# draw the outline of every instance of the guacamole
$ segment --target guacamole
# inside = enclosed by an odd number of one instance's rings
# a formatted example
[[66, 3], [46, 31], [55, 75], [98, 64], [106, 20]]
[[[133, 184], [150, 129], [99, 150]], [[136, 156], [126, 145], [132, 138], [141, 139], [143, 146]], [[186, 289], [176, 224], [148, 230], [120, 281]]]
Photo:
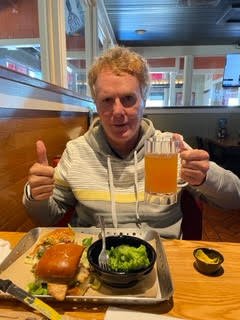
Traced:
[[109, 257], [109, 265], [111, 269], [111, 270], [119, 272], [120, 271], [126, 271], [124, 272], [135, 271], [144, 268], [146, 268], [150, 264], [147, 253], [146, 247], [143, 245], [141, 245], [137, 248], [132, 246], [126, 245], [121, 245], [114, 248], [113, 246], [110, 250], [107, 250]]

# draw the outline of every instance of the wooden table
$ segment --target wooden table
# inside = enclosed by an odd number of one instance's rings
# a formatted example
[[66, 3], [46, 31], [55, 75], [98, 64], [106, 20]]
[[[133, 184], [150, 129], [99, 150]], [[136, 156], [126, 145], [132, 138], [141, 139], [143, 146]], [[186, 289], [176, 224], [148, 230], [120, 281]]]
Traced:
[[[161, 314], [192, 320], [231, 319], [235, 320], [240, 318], [240, 243], [215, 242], [172, 240], [164, 240], [163, 243], [166, 253], [174, 285], [174, 292], [173, 296], [170, 300], [157, 305], [145, 306], [124, 306], [130, 309], [134, 309], [146, 312]], [[206, 276], [199, 273], [194, 267], [193, 249], [200, 246], [206, 246], [218, 249], [224, 256], [225, 260], [223, 265], [224, 271], [222, 275], [218, 276]], [[80, 303], [51, 303], [51, 305], [61, 313], [77, 317], [87, 320], [102, 320], [107, 309], [107, 305], [96, 305]], [[19, 302], [13, 301], [0, 300], [0, 317], [5, 314], [9, 315], [14, 312], [22, 311], [22, 313], [31, 311], [32, 310]], [[12, 248], [23, 237], [24, 233], [4, 232], [0, 232], [0, 237], [10, 241]], [[14, 319], [25, 319], [18, 317]]]

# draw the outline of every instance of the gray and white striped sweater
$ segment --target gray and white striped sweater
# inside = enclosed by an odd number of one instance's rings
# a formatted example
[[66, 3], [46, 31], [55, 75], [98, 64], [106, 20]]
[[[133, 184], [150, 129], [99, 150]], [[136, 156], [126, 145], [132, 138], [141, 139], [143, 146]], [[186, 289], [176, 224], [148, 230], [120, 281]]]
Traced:
[[[104, 215], [107, 227], [121, 227], [134, 228], [139, 227], [139, 221], [142, 228], [153, 228], [158, 230], [163, 237], [177, 238], [181, 237], [181, 227], [182, 213], [180, 207], [180, 190], [178, 195], [179, 203], [169, 206], [149, 205], [144, 202], [144, 142], [146, 138], [161, 134], [160, 130], [155, 130], [150, 120], [142, 119], [140, 139], [136, 147], [127, 157], [123, 159], [116, 155], [107, 142], [100, 120], [96, 119], [86, 134], [67, 143], [66, 148], [58, 165], [55, 170], [55, 187], [53, 196], [47, 201], [31, 201], [24, 197], [24, 203], [30, 216], [41, 225], [51, 225], [61, 217], [67, 209], [75, 205], [78, 218], [77, 225], [83, 227], [92, 227], [98, 225], [97, 215], [100, 213]], [[205, 199], [218, 204], [222, 197], [225, 196], [223, 207], [237, 201], [240, 205], [240, 183], [232, 188], [226, 188], [225, 181], [237, 183], [237, 177], [213, 163], [211, 163], [207, 178], [204, 184], [199, 188], [198, 192], [202, 190]], [[220, 179], [215, 179], [217, 174]], [[216, 190], [220, 191], [217, 195]]]

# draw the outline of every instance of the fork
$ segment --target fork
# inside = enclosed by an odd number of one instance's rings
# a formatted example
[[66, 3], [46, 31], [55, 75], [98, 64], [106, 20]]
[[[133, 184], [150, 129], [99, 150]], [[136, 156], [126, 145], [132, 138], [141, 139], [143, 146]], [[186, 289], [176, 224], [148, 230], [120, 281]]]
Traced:
[[106, 246], [105, 229], [104, 218], [103, 216], [99, 216], [99, 220], [101, 229], [102, 243], [102, 249], [99, 255], [98, 259], [98, 263], [101, 268], [105, 270], [109, 270], [109, 257], [106, 250]]

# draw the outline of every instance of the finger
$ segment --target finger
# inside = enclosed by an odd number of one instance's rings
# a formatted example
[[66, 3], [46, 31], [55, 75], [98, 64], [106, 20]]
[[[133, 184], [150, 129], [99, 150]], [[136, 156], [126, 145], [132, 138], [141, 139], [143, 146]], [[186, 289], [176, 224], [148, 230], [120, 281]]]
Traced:
[[31, 190], [32, 194], [36, 196], [37, 195], [41, 194], [42, 193], [48, 193], [53, 191], [54, 187], [54, 185], [43, 185], [45, 186], [40, 186], [31, 188]]
[[197, 160], [195, 161], [209, 160], [209, 153], [204, 150], [197, 149], [194, 149], [190, 150], [185, 150], [180, 153], [181, 160], [192, 161]]
[[203, 183], [206, 177], [206, 174], [200, 171], [186, 169], [182, 169], [181, 172], [181, 178], [185, 181], [193, 185], [199, 185]]
[[192, 150], [192, 148], [183, 140], [183, 136], [179, 134], [175, 133], [173, 133], [173, 140], [177, 141], [179, 142], [179, 146], [180, 152], [186, 150]]
[[53, 178], [54, 174], [54, 168], [50, 166], [46, 166], [38, 163], [35, 163], [29, 170], [29, 176], [36, 176], [40, 177], [41, 176], [46, 177]]
[[181, 151], [186, 149], [184, 144], [182, 135], [175, 133], [173, 133], [173, 140], [178, 141], [180, 150]]
[[174, 133], [172, 134], [173, 140], [179, 141], [183, 141], [183, 136], [177, 133]]
[[32, 188], [36, 188], [40, 186], [44, 186], [43, 187], [50, 185], [54, 185], [54, 178], [50, 178], [42, 176], [43, 177], [34, 176], [30, 176], [28, 181], [31, 187]]
[[47, 152], [46, 149], [45, 145], [43, 141], [40, 140], [36, 142], [37, 156], [37, 160], [39, 164], [40, 162], [40, 164], [48, 166]]
[[39, 201], [40, 197], [42, 199], [44, 198], [45, 200], [48, 196], [48, 198], [53, 194], [53, 190], [54, 186], [53, 185], [50, 185], [42, 187], [31, 188], [31, 194], [33, 198], [37, 200], [38, 199]]
[[181, 163], [182, 168], [188, 169], [197, 170], [201, 171], [205, 173], [208, 171], [209, 167], [209, 162], [208, 160], [198, 161], [190, 161], [182, 160], [182, 165]]
[[48, 192], [50, 193], [43, 193], [36, 196], [31, 195], [33, 196], [32, 197], [36, 200], [45, 200], [52, 196], [53, 192]]

